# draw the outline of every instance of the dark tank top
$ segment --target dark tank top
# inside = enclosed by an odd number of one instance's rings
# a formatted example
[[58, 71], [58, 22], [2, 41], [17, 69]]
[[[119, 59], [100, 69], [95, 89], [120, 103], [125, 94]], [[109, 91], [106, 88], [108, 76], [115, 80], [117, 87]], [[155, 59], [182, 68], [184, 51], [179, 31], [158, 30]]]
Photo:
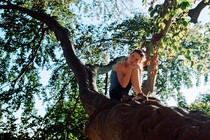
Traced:
[[110, 80], [110, 86], [109, 90], [111, 91], [116, 90], [120, 91], [119, 90], [123, 92], [123, 94], [128, 94], [130, 89], [131, 89], [131, 82], [129, 82], [129, 83], [124, 89], [120, 84], [117, 76], [117, 72], [113, 70], [111, 71]]

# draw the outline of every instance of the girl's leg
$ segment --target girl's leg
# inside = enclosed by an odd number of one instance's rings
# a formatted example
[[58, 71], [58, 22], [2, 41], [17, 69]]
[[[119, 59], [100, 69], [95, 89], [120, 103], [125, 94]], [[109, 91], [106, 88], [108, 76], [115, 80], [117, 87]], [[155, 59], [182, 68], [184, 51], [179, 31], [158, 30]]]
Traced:
[[138, 101], [142, 102], [140, 101], [144, 101], [148, 100], [147, 96], [145, 95], [144, 94], [141, 89], [141, 77], [142, 79], [141, 75], [142, 76], [141, 70], [137, 69], [134, 69], [132, 72], [131, 78], [131, 82], [134, 88], [135, 92], [137, 96], [133, 98], [134, 100]]
[[116, 100], [120, 101], [123, 95], [122, 90], [123, 89], [119, 86], [121, 85], [118, 86], [114, 88], [116, 89], [114, 89], [109, 92], [110, 96], [111, 101], [112, 100]]
[[140, 93], [142, 93], [141, 86], [142, 82], [141, 84], [141, 77], [142, 79], [141, 74], [142, 76], [141, 71], [140, 69], [134, 69], [132, 72], [131, 77], [131, 81], [132, 85], [134, 88], [135, 93], [138, 95]]

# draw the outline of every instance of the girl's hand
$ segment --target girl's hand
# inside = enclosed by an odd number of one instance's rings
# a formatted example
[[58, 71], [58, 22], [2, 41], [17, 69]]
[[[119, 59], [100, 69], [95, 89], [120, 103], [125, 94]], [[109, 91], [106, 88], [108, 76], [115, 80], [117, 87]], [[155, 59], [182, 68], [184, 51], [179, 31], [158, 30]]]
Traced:
[[131, 70], [135, 69], [140, 68], [140, 66], [136, 64], [137, 65], [131, 64], [129, 65], [129, 69], [133, 69]]

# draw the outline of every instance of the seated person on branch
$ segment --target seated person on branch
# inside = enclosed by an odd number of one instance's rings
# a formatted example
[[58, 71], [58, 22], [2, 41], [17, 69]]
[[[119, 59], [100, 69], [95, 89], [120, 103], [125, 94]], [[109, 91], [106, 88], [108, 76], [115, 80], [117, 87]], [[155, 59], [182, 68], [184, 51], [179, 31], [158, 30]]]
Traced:
[[136, 96], [137, 97], [143, 100], [147, 100], [147, 96], [143, 93], [141, 88], [142, 80], [142, 74], [144, 65], [146, 60], [144, 52], [140, 49], [136, 49], [130, 54], [126, 61], [117, 63], [117, 64], [113, 66], [111, 73], [110, 80], [110, 89], [109, 93], [110, 95], [110, 99], [114, 100], [123, 101], [131, 98], [128, 95], [132, 85]]

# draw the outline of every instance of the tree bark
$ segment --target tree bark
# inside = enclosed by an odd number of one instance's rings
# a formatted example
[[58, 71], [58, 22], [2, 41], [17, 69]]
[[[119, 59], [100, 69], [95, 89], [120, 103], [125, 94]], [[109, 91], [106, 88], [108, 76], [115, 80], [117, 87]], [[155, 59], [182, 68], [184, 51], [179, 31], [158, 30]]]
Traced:
[[90, 120], [86, 127], [85, 132], [89, 140], [207, 140], [210, 135], [210, 116], [208, 116], [198, 112], [196, 113], [191, 112], [187, 112], [178, 108], [166, 107], [157, 102], [151, 101], [140, 103], [133, 102], [127, 103], [122, 103], [111, 101], [110, 100], [110, 104], [116, 104], [109, 107], [108, 106], [90, 117]]
[[191, 22], [196, 23], [198, 22], [198, 18], [200, 14], [200, 13], [206, 6], [210, 4], [210, 1], [203, 0], [193, 9], [189, 10], [188, 14], [189, 16], [190, 18], [191, 16]]
[[146, 95], [151, 94], [154, 96], [157, 94], [154, 92], [157, 75], [159, 62], [158, 64], [158, 51], [159, 43], [161, 40], [166, 34], [170, 28], [172, 21], [172, 17], [173, 19], [172, 15], [168, 20], [164, 20], [165, 28], [163, 29], [158, 33], [153, 35], [150, 43], [146, 48], [146, 56], [151, 59], [150, 64], [148, 67], [147, 72], [148, 70], [147, 77], [148, 77], [145, 85], [144, 86], [143, 91]]

